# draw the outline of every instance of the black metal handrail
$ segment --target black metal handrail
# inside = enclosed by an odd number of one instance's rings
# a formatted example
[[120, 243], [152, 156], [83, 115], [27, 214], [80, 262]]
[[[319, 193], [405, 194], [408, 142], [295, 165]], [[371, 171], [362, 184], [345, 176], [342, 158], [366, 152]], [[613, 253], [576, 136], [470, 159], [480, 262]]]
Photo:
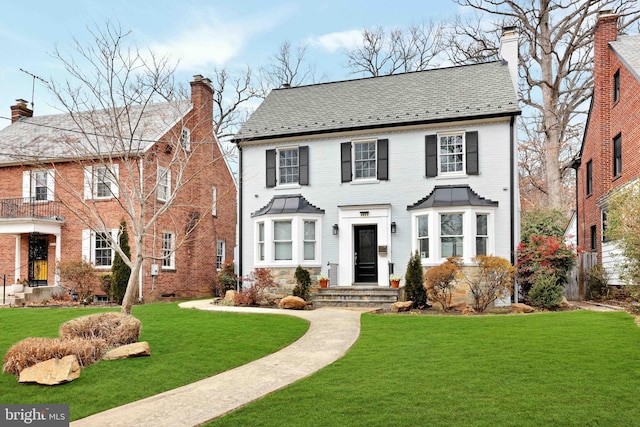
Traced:
[[25, 198], [14, 198], [0, 199], [0, 218], [4, 219], [13, 218], [24, 218], [49, 219], [59, 221], [64, 221], [64, 217], [60, 215], [60, 203], [53, 201], [41, 200], [31, 197]]

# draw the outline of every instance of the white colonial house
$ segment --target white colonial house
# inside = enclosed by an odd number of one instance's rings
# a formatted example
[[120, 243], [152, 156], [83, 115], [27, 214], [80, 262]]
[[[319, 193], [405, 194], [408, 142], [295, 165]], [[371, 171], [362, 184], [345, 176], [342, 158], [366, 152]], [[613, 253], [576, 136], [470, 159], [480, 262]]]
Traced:
[[502, 60], [487, 63], [273, 90], [233, 139], [240, 151], [239, 227], [240, 245], [239, 273], [246, 277], [254, 268], [269, 268], [282, 286], [294, 286], [292, 274], [298, 265], [330, 276], [330, 286], [351, 287], [362, 285], [388, 288], [390, 273], [404, 274], [410, 255], [418, 250], [425, 268], [442, 263], [446, 258], [457, 254], [469, 265], [474, 256], [482, 254], [502, 256], [512, 261], [519, 238], [519, 206], [516, 117], [520, 114], [515, 88], [517, 57], [517, 36], [511, 31], [503, 35]]

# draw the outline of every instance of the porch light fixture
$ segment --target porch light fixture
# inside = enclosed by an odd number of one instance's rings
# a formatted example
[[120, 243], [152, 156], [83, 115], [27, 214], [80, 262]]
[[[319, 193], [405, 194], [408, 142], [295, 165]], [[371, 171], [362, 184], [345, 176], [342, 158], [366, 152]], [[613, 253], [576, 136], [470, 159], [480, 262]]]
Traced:
[[394, 234], [396, 233], [396, 224], [397, 223], [393, 222], [391, 224], [391, 233]]
[[338, 224], [334, 224], [332, 228], [333, 236], [338, 235], [338, 233], [339, 229]]

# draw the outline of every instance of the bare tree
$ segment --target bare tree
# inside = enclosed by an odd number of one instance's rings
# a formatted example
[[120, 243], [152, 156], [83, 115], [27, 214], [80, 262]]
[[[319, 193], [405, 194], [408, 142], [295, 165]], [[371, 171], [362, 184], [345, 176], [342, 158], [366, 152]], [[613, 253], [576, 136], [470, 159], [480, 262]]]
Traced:
[[348, 66], [354, 74], [360, 73], [364, 75], [373, 76], [389, 75], [397, 73], [425, 70], [437, 66], [444, 48], [443, 41], [443, 25], [431, 21], [403, 29], [396, 28], [387, 32], [383, 27], [376, 27], [372, 29], [363, 29], [362, 34], [362, 45], [346, 52], [348, 60]]
[[497, 19], [489, 30], [480, 23], [473, 25], [457, 20], [453, 57], [458, 62], [473, 62], [493, 56], [497, 51], [497, 31], [504, 26], [516, 26], [520, 36], [519, 64], [520, 84], [520, 98], [525, 110], [523, 116], [528, 127], [533, 126], [539, 137], [530, 138], [528, 145], [538, 144], [535, 150], [545, 157], [536, 159], [537, 164], [544, 165], [544, 181], [535, 184], [544, 193], [547, 207], [563, 209], [563, 182], [578, 148], [580, 137], [576, 129], [583, 121], [593, 84], [592, 60], [593, 30], [597, 13], [603, 9], [614, 9], [623, 19], [628, 18], [623, 28], [638, 20], [640, 15], [630, 16], [637, 12], [636, 1], [592, 0], [454, 0], [457, 4], [475, 9], [482, 16], [487, 14]]
[[286, 41], [281, 44], [277, 53], [272, 57], [272, 61], [262, 69], [263, 79], [263, 86], [264, 96], [266, 96], [269, 90], [283, 86], [293, 87], [316, 82], [316, 72], [315, 65], [311, 64], [306, 60], [307, 46], [299, 46], [294, 49], [289, 41]]
[[[157, 57], [151, 52], [141, 51], [127, 41], [128, 33], [117, 26], [108, 23], [105, 29], [90, 30], [93, 39], [91, 45], [83, 46], [76, 40], [73, 53], [68, 56], [56, 50], [53, 56], [62, 62], [68, 74], [67, 82], [51, 83], [50, 88], [70, 117], [66, 127], [55, 129], [56, 152], [35, 152], [33, 160], [49, 162], [55, 169], [57, 198], [85, 226], [105, 239], [132, 270], [122, 304], [122, 313], [130, 313], [135, 298], [142, 265], [146, 259], [162, 260], [171, 255], [159, 252], [149, 241], [156, 238], [155, 226], [173, 223], [177, 234], [175, 249], [188, 240], [211, 205], [198, 191], [200, 176], [219, 158], [210, 120], [191, 107], [189, 99], [177, 89], [173, 78], [174, 68], [165, 58]], [[121, 249], [117, 233], [112, 233], [113, 226], [124, 213], [133, 242], [130, 257]], [[84, 171], [85, 186], [78, 185], [77, 171]], [[189, 206], [189, 214], [183, 209], [172, 208]], [[110, 202], [100, 201], [100, 196], [106, 196]], [[190, 138], [184, 133], [188, 125]], [[156, 138], [164, 134], [162, 141]]]

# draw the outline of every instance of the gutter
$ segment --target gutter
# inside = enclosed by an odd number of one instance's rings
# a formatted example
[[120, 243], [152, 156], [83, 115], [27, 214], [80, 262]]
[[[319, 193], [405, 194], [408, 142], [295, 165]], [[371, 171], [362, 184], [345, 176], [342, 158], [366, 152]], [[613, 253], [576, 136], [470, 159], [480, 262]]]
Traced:
[[242, 148], [239, 143], [236, 143], [238, 151], [238, 240], [238, 279], [237, 290], [239, 290], [243, 272], [243, 266], [242, 262], [243, 258], [243, 208], [243, 156]]
[[[511, 264], [515, 266], [516, 264], [515, 231], [515, 217], [516, 213], [515, 206], [515, 190], [514, 190], [516, 181], [515, 172], [515, 116], [511, 116], [510, 125], [510, 177], [511, 181], [510, 190], [510, 204], [511, 208], [510, 223], [510, 235], [511, 237], [510, 242]], [[518, 301], [519, 287], [518, 287], [517, 278], [514, 283], [514, 302], [517, 303]]]
[[506, 117], [511, 117], [512, 121], [516, 115], [521, 115], [521, 111], [512, 111], [508, 112], [479, 115], [473, 115], [445, 118], [437, 118], [425, 120], [395, 123], [388, 123], [370, 124], [359, 126], [348, 126], [337, 128], [317, 129], [305, 131], [257, 136], [253, 137], [249, 135], [231, 139], [233, 143], [261, 141], [283, 138], [289, 138], [304, 137], [314, 135], [322, 135], [345, 132], [379, 129], [388, 129], [392, 130], [409, 126], [421, 126], [433, 124], [452, 123], [471, 120], [479, 120]]

